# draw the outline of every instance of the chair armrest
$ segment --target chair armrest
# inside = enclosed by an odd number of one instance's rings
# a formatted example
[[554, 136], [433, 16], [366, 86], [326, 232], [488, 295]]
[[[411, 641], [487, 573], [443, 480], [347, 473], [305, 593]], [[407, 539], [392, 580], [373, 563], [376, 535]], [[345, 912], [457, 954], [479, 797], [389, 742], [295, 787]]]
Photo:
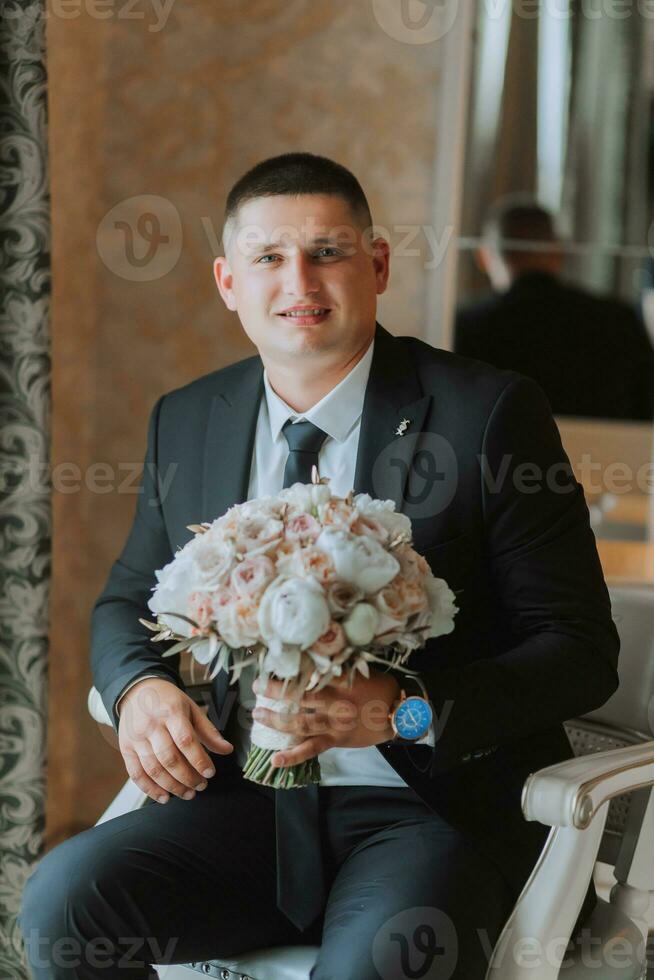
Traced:
[[588, 827], [602, 804], [623, 793], [654, 784], [654, 740], [641, 744], [601, 752], [568, 760], [543, 769], [529, 776], [523, 788], [522, 807], [525, 819], [556, 827], [572, 827], [583, 830]]
[[[578, 916], [592, 875], [606, 818], [609, 800], [613, 797], [654, 783], [654, 741], [576, 758], [548, 767], [530, 775], [523, 788], [522, 807], [526, 819], [548, 825], [552, 828], [539, 858], [503, 930], [490, 962], [486, 980], [518, 980], [557, 980], [566, 945]], [[553, 951], [547, 962], [541, 963], [537, 975], [532, 968], [533, 964], [516, 963], [510, 952], [513, 943], [527, 937], [540, 948]]]
[[87, 702], [88, 711], [94, 720], [101, 724], [105, 724], [113, 728], [112, 722], [100, 695], [96, 688], [92, 686], [89, 692]]
[[149, 797], [130, 779], [128, 779], [116, 796], [96, 822], [96, 826], [116, 817], [138, 809], [148, 801]]

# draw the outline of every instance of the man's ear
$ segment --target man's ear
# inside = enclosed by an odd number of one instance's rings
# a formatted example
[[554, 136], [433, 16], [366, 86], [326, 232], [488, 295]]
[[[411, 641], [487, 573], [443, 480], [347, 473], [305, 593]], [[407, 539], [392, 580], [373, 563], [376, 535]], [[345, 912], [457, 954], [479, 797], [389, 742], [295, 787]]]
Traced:
[[237, 308], [235, 295], [233, 289], [233, 275], [228, 261], [225, 256], [219, 256], [214, 260], [213, 269], [215, 279], [217, 287], [224, 302], [228, 309], [235, 311]]
[[378, 295], [384, 293], [387, 287], [390, 271], [390, 247], [388, 242], [382, 237], [378, 237], [372, 242], [373, 256], [373, 264], [376, 278]]

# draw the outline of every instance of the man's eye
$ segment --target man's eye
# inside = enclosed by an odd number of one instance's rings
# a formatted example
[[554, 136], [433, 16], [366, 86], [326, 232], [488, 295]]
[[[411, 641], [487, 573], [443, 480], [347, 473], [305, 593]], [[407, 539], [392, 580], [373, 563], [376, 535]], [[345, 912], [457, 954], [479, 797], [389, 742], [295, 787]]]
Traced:
[[257, 264], [272, 264], [272, 262], [266, 262], [267, 259], [275, 260], [279, 258], [278, 254], [272, 253], [268, 253], [257, 259]]
[[341, 254], [338, 249], [330, 246], [326, 246], [319, 249], [317, 253], [317, 257], [335, 257]]

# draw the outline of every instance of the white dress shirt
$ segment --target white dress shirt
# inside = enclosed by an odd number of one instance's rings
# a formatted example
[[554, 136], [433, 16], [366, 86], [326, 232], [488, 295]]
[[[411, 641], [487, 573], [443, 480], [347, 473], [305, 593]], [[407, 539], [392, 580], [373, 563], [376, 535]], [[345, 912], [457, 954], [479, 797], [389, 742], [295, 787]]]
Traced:
[[[282, 489], [284, 471], [289, 450], [282, 428], [287, 420], [308, 420], [328, 434], [319, 452], [318, 468], [321, 477], [328, 477], [331, 491], [342, 498], [353, 488], [363, 403], [374, 350], [374, 339], [365, 354], [345, 377], [313, 407], [301, 414], [293, 410], [272, 389], [265, 369], [263, 378], [265, 397], [261, 398], [248, 486], [248, 500], [274, 495]], [[320, 785], [366, 785], [407, 787], [406, 783], [373, 745], [365, 748], [332, 748], [318, 755], [322, 776]], [[256, 698], [251, 688], [255, 674], [253, 666], [242, 672], [238, 686], [239, 705], [234, 705], [224, 735], [235, 745], [235, 755], [239, 765], [243, 766], [250, 746], [250, 725], [247, 721], [247, 712], [238, 708], [253, 708]], [[132, 681], [121, 694], [121, 699], [133, 684], [151, 675], [146, 674]], [[430, 734], [419, 741], [434, 745], [433, 726]]]

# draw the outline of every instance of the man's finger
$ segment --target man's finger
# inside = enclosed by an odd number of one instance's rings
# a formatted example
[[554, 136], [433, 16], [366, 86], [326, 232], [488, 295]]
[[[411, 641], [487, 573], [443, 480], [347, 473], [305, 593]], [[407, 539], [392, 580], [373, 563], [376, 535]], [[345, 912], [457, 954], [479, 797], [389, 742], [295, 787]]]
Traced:
[[330, 746], [329, 741], [324, 737], [319, 736], [307, 739], [299, 745], [292, 748], [286, 749], [273, 755], [270, 761], [271, 768], [283, 768], [303, 762], [315, 757], [322, 752], [327, 750]]
[[204, 778], [209, 778], [215, 774], [215, 770], [212, 761], [204, 749], [199, 739], [199, 735], [187, 717], [178, 715], [168, 724], [168, 730], [178, 750], [187, 761], [194, 773], [201, 774]]
[[313, 710], [297, 713], [279, 712], [264, 708], [256, 708], [253, 712], [253, 718], [259, 723], [283, 732], [301, 735], [314, 735], [326, 733], [330, 727], [326, 716]]
[[[230, 754], [233, 751], [234, 747], [230, 742], [226, 740], [218, 730], [211, 722], [197, 705], [193, 704], [193, 723], [199, 740], [210, 750], [222, 755]], [[210, 759], [206, 768], [213, 768]], [[204, 771], [200, 770], [205, 775]]]
[[127, 773], [130, 778], [139, 788], [143, 792], [154, 801], [161, 803], [167, 802], [171, 795], [162, 787], [156, 783], [146, 774], [136, 753], [130, 749], [123, 749], [123, 756], [125, 763]]

